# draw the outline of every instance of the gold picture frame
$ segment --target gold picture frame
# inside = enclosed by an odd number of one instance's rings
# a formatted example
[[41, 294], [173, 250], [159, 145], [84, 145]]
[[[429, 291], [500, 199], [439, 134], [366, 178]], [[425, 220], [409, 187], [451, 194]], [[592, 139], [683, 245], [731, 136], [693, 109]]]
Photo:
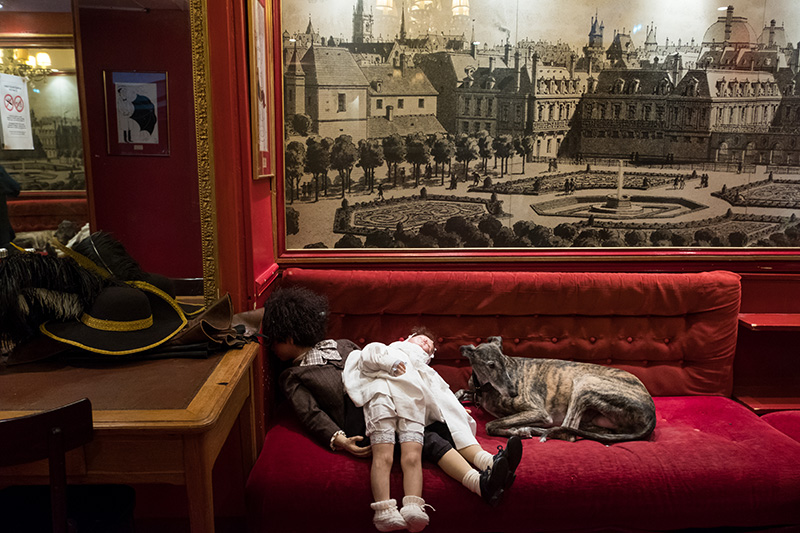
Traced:
[[249, 47], [250, 53], [250, 90], [253, 179], [263, 179], [275, 176], [274, 150], [274, 112], [271, 107], [274, 99], [269, 79], [273, 72], [274, 62], [271, 51], [272, 23], [272, 7], [264, 0], [248, 0]]

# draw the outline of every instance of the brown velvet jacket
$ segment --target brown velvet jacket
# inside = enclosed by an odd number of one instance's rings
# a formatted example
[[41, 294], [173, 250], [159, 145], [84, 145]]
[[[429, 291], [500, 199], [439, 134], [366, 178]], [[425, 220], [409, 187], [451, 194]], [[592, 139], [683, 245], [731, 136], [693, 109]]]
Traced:
[[361, 349], [350, 340], [337, 340], [337, 347], [343, 361], [329, 361], [324, 365], [296, 366], [289, 368], [282, 373], [279, 379], [281, 388], [292, 406], [301, 423], [313, 438], [325, 447], [329, 447], [331, 438], [336, 431], [343, 430], [347, 437], [365, 434], [365, 427], [362, 409], [355, 406], [345, 392], [342, 380], [342, 373], [347, 356], [354, 350]]

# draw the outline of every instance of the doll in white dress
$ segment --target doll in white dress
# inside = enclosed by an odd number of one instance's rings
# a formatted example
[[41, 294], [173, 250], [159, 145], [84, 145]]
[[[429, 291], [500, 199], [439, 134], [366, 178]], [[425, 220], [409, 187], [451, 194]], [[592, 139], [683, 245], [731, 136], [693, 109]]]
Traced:
[[[456, 448], [462, 455], [469, 456], [474, 464], [492, 464], [494, 457], [480, 447], [475, 437], [476, 424], [451, 391], [439, 374], [428, 365], [435, 351], [433, 336], [425, 330], [418, 330], [405, 340], [386, 345], [382, 343], [371, 343], [349, 355], [343, 373], [345, 390], [357, 406], [363, 406], [367, 432], [372, 444], [371, 486], [375, 502], [370, 505], [375, 512], [373, 521], [379, 531], [392, 531], [404, 529], [414, 532], [422, 530], [429, 522], [422, 496], [422, 477], [421, 458], [424, 426], [436, 421], [445, 422], [450, 431]], [[400, 444], [404, 491], [403, 506], [398, 512], [396, 500], [390, 498], [390, 473], [394, 456], [395, 433]], [[465, 454], [461, 449], [474, 450], [474, 454]]]

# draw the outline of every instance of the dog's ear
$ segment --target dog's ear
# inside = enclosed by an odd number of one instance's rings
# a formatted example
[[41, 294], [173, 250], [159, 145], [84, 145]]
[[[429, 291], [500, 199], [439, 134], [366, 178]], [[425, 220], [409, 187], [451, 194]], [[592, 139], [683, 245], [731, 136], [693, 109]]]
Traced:
[[488, 343], [495, 344], [502, 352], [502, 337], [498, 336], [492, 336], [487, 339]]
[[461, 345], [460, 349], [462, 356], [466, 357], [471, 360], [471, 357], [474, 353], [476, 349], [473, 345]]

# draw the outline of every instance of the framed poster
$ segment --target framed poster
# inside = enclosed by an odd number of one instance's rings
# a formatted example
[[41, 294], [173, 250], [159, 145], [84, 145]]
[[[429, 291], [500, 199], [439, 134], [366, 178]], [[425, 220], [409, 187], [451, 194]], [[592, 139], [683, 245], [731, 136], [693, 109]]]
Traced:
[[520, 0], [331, 0], [281, 0], [283, 76], [284, 153], [282, 258], [368, 254], [390, 257], [413, 254], [441, 257], [455, 253], [466, 259], [480, 255], [652, 257], [669, 254], [691, 258], [721, 256], [740, 259], [754, 253], [796, 254], [800, 246], [800, 58], [800, 16], [794, 0], [759, 0], [722, 7], [692, 0], [628, 2], [571, 0], [544, 5]]
[[166, 72], [134, 72], [104, 71], [107, 136], [109, 155], [169, 156], [168, 80]]
[[273, 99], [267, 77], [272, 71], [273, 60], [268, 51], [268, 45], [267, 36], [271, 36], [272, 21], [270, 11], [266, 9], [265, 0], [249, 0], [250, 46], [251, 139], [253, 150], [253, 179], [260, 179], [266, 178], [274, 175], [271, 145], [271, 117], [270, 106]]

